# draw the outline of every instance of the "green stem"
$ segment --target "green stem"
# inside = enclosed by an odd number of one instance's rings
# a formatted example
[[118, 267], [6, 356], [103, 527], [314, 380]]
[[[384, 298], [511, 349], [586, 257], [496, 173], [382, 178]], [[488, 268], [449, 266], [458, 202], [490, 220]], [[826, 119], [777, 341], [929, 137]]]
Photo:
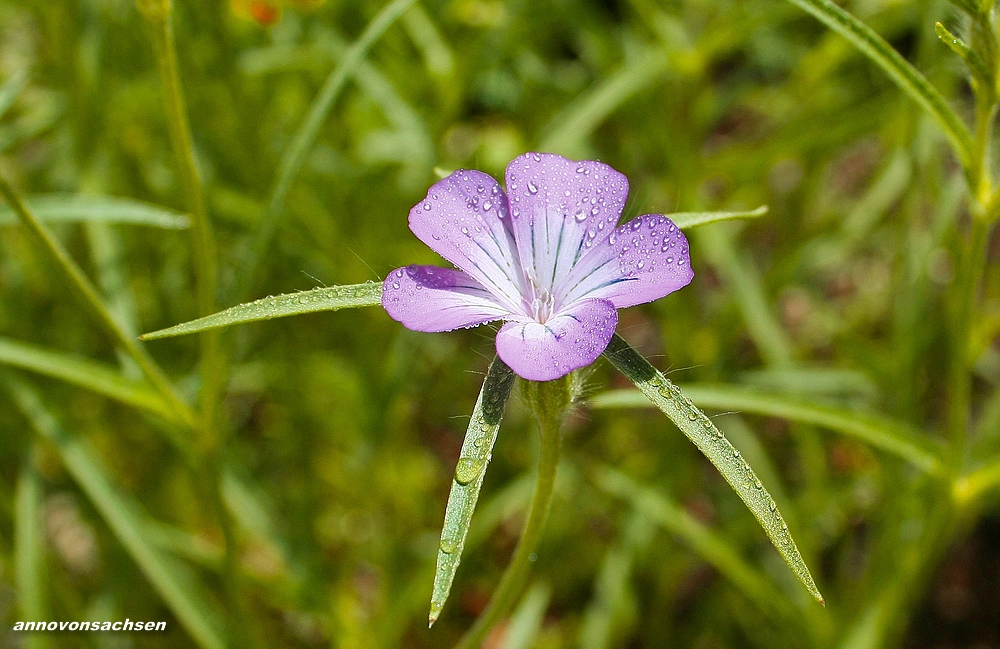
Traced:
[[[216, 313], [217, 285], [216, 250], [212, 228], [208, 217], [203, 187], [198, 171], [179, 73], [171, 15], [171, 0], [138, 0], [140, 9], [151, 25], [164, 94], [164, 105], [171, 143], [174, 150], [182, 189], [187, 200], [187, 206], [193, 217], [193, 241], [197, 304], [199, 315], [203, 317]], [[232, 626], [233, 636], [242, 645], [259, 646], [259, 639], [254, 632], [243, 600], [235, 529], [221, 492], [221, 472], [226, 425], [220, 405], [224, 394], [226, 378], [226, 362], [218, 329], [201, 332], [201, 368], [202, 387], [200, 397], [201, 423], [200, 472], [206, 483], [207, 496], [217, 516], [224, 542], [223, 582], [235, 620]]]
[[0, 194], [23, 223], [39, 242], [92, 313], [117, 342], [136, 362], [145, 376], [159, 392], [184, 423], [193, 428], [196, 422], [195, 416], [188, 405], [181, 399], [160, 367], [134, 337], [127, 333], [103, 302], [98, 291], [65, 249], [25, 204], [13, 187], [5, 178], [0, 177]]
[[954, 299], [950, 310], [949, 345], [950, 351], [947, 374], [948, 401], [946, 427], [949, 443], [949, 462], [953, 475], [957, 475], [964, 461], [967, 448], [969, 415], [971, 403], [972, 378], [969, 372], [969, 344], [978, 288], [985, 268], [987, 235], [989, 230], [989, 224], [985, 218], [974, 214], [970, 235], [962, 248], [955, 286], [953, 291]]
[[553, 493], [561, 445], [561, 430], [564, 412], [569, 403], [569, 376], [557, 380], [543, 383], [526, 381], [522, 385], [524, 398], [531, 405], [538, 423], [541, 440], [539, 465], [535, 489], [521, 538], [510, 562], [486, 609], [457, 645], [455, 649], [477, 649], [493, 626], [511, 610], [525, 587], [534, 553], [544, 530]]
[[[217, 269], [214, 237], [207, 213], [204, 191], [197, 168], [193, 144], [179, 73], [171, 15], [171, 0], [140, 0], [140, 8], [152, 27], [154, 45], [164, 93], [164, 106], [171, 143], [174, 150], [182, 190], [193, 218], [193, 242], [197, 305], [200, 317], [216, 312]], [[203, 445], [207, 454], [221, 444], [221, 422], [217, 421], [219, 404], [225, 378], [225, 364], [218, 331], [208, 331], [201, 335], [201, 363], [202, 385], [200, 404], [203, 423]]]

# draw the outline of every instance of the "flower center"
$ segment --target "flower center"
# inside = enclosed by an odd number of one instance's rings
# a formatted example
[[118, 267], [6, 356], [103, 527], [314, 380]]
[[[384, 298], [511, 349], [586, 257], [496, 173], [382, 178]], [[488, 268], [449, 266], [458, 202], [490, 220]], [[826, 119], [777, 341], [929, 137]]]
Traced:
[[533, 269], [525, 269], [525, 275], [527, 291], [524, 300], [528, 315], [538, 323], [543, 324], [555, 313], [555, 296], [538, 281]]

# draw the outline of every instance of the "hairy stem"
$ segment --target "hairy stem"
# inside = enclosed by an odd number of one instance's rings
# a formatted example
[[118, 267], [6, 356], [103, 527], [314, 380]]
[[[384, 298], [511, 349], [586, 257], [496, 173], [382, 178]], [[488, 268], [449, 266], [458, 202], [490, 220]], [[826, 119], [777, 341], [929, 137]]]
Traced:
[[550, 382], [524, 382], [523, 393], [533, 410], [538, 423], [541, 440], [539, 465], [535, 489], [520, 541], [509, 564], [486, 609], [456, 646], [456, 649], [477, 649], [493, 626], [511, 610], [525, 587], [534, 553], [541, 538], [545, 526], [553, 493], [556, 473], [561, 447], [561, 430], [564, 412], [569, 403], [569, 376]]

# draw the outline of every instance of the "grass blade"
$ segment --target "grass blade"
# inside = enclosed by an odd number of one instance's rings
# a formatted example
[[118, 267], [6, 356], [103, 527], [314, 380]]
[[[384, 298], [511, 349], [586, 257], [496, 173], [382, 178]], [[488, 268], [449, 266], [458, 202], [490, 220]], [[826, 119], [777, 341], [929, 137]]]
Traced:
[[[304, 164], [322, 125], [343, 88], [361, 63], [371, 47], [400, 16], [412, 5], [415, 0], [392, 0], [371, 21], [357, 40], [348, 47], [338, 66], [331, 72], [313, 103], [308, 114], [279, 163], [277, 179], [271, 192], [266, 213], [258, 229], [245, 275], [245, 282], [252, 282], [263, 254], [270, 242], [278, 223], [278, 219], [294, 180]], [[245, 285], [240, 294], [246, 291]]]
[[78, 356], [0, 337], [0, 365], [6, 365], [34, 372], [88, 389], [125, 404], [142, 409], [173, 422], [183, 423], [172, 408], [162, 399], [161, 395], [146, 384], [126, 379], [113, 369], [103, 364]]
[[500, 649], [531, 649], [541, 629], [545, 613], [551, 597], [552, 588], [549, 584], [542, 582], [535, 582], [526, 593], [518, 607], [513, 613], [505, 629], [503, 641], [500, 645]]
[[681, 230], [693, 228], [702, 225], [722, 221], [757, 218], [767, 214], [770, 209], [765, 205], [753, 210], [747, 211], [715, 212], [682, 212], [670, 214], [666, 214]]
[[794, 356], [793, 346], [772, 309], [760, 274], [750, 257], [738, 251], [734, 240], [736, 233], [731, 224], [722, 224], [714, 227], [700, 230], [695, 234], [695, 241], [718, 271], [729, 288], [741, 311], [750, 337], [769, 366], [781, 368], [791, 366]]
[[[35, 469], [31, 451], [30, 450], [17, 485], [15, 495], [14, 544], [15, 580], [22, 619], [26, 621], [48, 620], [46, 598], [46, 544], [43, 531], [42, 510], [42, 488], [40, 479]], [[26, 637], [25, 648], [38, 649], [49, 646], [47, 634], [29, 633]]]
[[60, 271], [76, 295], [120, 346], [132, 357], [150, 382], [170, 404], [173, 410], [190, 426], [194, 425], [195, 417], [189, 406], [181, 399], [163, 370], [138, 342], [125, 330], [104, 303], [99, 293], [85, 273], [51, 232], [26, 205], [14, 188], [4, 177], [0, 175], [0, 194], [38, 243], [46, 255]]
[[356, 307], [381, 305], [382, 284], [378, 282], [367, 282], [360, 284], [329, 287], [269, 297], [252, 302], [235, 306], [218, 313], [165, 329], [141, 335], [141, 340], [150, 340], [196, 333], [241, 324], [295, 315]]
[[437, 620], [448, 597], [461, 558], [472, 517], [479, 495], [507, 401], [514, 383], [514, 374], [502, 360], [495, 358], [491, 364], [475, 407], [463, 444], [447, 505], [436, 566], [429, 619], [431, 626]]
[[55, 446], [68, 472], [90, 500], [120, 542], [181, 624], [202, 649], [222, 649], [225, 645], [218, 621], [213, 615], [206, 596], [183, 565], [161, 552], [151, 538], [147, 516], [140, 506], [121, 493], [91, 448], [65, 432], [55, 418], [47, 411], [34, 390], [24, 383], [6, 375], [5, 382], [16, 403], [37, 433]]
[[595, 476], [597, 485], [609, 494], [627, 500], [635, 510], [680, 539], [703, 560], [714, 567], [746, 597], [765, 613], [780, 621], [786, 622], [799, 616], [786, 597], [762, 574], [744, 561], [737, 550], [722, 537], [698, 521], [681, 507], [657, 490], [642, 486], [624, 474], [609, 467], [599, 467]]
[[664, 412], [714, 465], [759, 521], [770, 539], [788, 565], [814, 598], [822, 604], [824, 601], [773, 499], [744, 459], [706, 415], [696, 408], [680, 389], [655, 368], [620, 336], [615, 333], [604, 355], [659, 409]]
[[876, 64], [905, 92], [933, 117], [945, 133], [962, 165], [968, 170], [974, 165], [972, 138], [967, 128], [934, 86], [887, 42], [867, 25], [845, 10], [828, 0], [787, 0], [818, 19], [831, 29], [844, 37]]
[[[184, 229], [190, 227], [190, 221], [187, 215], [167, 208], [132, 199], [106, 196], [59, 194], [33, 196], [25, 201], [27, 205], [40, 220], [47, 223], [74, 223], [78, 222], [109, 223], [149, 226], [167, 229]], [[9, 207], [2, 207], [0, 211], [0, 227], [18, 224], [18, 217]]]
[[651, 48], [633, 60], [625, 62], [620, 68], [571, 104], [551, 121], [538, 147], [538, 151], [548, 151], [572, 157], [586, 157], [585, 141], [596, 127], [634, 95], [658, 82], [668, 70], [668, 55], [659, 48]]
[[[834, 406], [820, 405], [785, 395], [750, 388], [720, 385], [688, 385], [683, 388], [685, 395], [700, 407], [728, 411], [735, 411], [782, 418], [823, 427], [844, 433], [901, 458], [926, 472], [934, 472], [941, 468], [940, 451], [916, 430], [902, 423], [869, 413], [848, 410]], [[652, 407], [644, 395], [634, 390], [614, 390], [597, 396], [590, 402], [593, 408], [629, 407]]]

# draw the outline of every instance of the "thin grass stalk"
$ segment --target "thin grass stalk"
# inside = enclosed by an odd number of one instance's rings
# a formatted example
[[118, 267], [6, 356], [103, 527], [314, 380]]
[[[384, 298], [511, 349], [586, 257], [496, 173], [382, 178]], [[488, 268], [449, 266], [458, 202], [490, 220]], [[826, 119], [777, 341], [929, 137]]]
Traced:
[[[216, 312], [217, 269], [214, 236], [207, 212], [203, 186], [198, 171], [184, 97], [180, 79], [172, 21], [172, 3], [168, 0], [140, 0], [140, 6], [152, 28], [155, 53], [160, 73], [169, 135], [174, 152], [182, 190], [193, 218], [192, 239], [194, 255], [196, 301], [199, 316], [206, 316]], [[225, 363], [218, 331], [208, 331], [200, 335], [202, 385], [200, 406], [203, 423], [203, 445], [207, 454], [222, 443], [223, 424], [218, 421], [218, 407], [225, 378]]]
[[[499, 620], [510, 613], [524, 589], [530, 572], [532, 557], [542, 536], [550, 508], [561, 447], [561, 432], [564, 409], [568, 402], [568, 376], [561, 379], [544, 383], [526, 382], [524, 386], [527, 399], [531, 404], [538, 424], [541, 442], [539, 463], [535, 489], [521, 537], [513, 556], [500, 581], [487, 607], [459, 642], [454, 649], [478, 649], [489, 632]], [[566, 397], [561, 406], [553, 406], [553, 401]]]
[[[200, 317], [216, 312], [217, 286], [216, 250], [211, 224], [208, 218], [203, 186], [198, 172], [193, 143], [178, 68], [175, 38], [173, 33], [171, 0], [139, 0], [140, 8], [152, 26], [154, 46], [164, 93], [164, 105], [171, 143], [175, 154], [181, 185], [193, 218], [193, 238], [196, 298]], [[219, 405], [223, 396], [226, 377], [226, 362], [218, 330], [209, 330], [200, 334], [202, 386], [200, 400], [202, 438], [199, 446], [200, 476], [205, 494], [218, 518], [224, 544], [222, 572], [224, 589], [236, 622], [231, 626], [232, 634], [242, 646], [260, 646], [244, 602], [235, 530], [231, 514], [226, 507], [221, 492], [221, 476], [226, 423]]]
[[161, 368], [136, 339], [123, 328], [104, 303], [98, 291], [65, 249], [50, 232], [27, 207], [11, 184], [4, 178], [0, 176], [0, 194], [23, 223], [39, 242], [87, 307], [117, 343], [123, 349], [135, 360], [145, 376], [185, 424], [193, 428], [196, 424], [196, 417], [188, 405], [182, 400]]

